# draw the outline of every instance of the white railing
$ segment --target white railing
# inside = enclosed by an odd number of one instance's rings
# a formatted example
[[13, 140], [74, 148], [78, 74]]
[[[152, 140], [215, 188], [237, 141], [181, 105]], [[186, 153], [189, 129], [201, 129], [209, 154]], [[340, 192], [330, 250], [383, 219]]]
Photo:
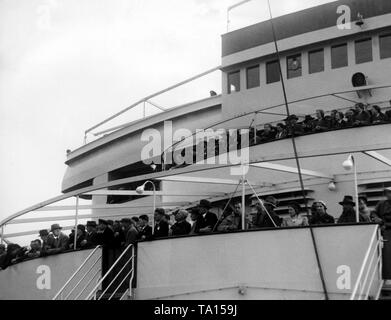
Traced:
[[[368, 300], [369, 298], [377, 300], [379, 298], [384, 282], [382, 278], [382, 257], [383, 239], [382, 239], [380, 227], [378, 226], [374, 232], [372, 238], [365, 256], [356, 282], [353, 291], [351, 295], [350, 300]], [[373, 294], [371, 297], [371, 293]]]
[[91, 127], [85, 131], [84, 144], [87, 144], [87, 136], [91, 133], [96, 137], [101, 135], [106, 134], [125, 127], [129, 125], [129, 122], [118, 126], [103, 130], [99, 132], [93, 133], [92, 131], [101, 127], [105, 124], [117, 118], [130, 110], [132, 110], [138, 106], [143, 105], [143, 118], [147, 117], [146, 116], [146, 106], [150, 105], [155, 108], [162, 112], [168, 111], [167, 109], [162, 107], [151, 101], [151, 99], [162, 95], [173, 90], [196, 80], [204, 77], [221, 69], [221, 65], [213, 68], [180, 82], [160, 91], [159, 91], [141, 99], [130, 106], [124, 109], [109, 117], [97, 124]]
[[[114, 298], [118, 298], [116, 294], [121, 294], [118, 300], [122, 300], [128, 295], [130, 298], [132, 295], [132, 283], [134, 276], [134, 260], [135, 256], [134, 251], [134, 246], [131, 244], [126, 247], [126, 248], [119, 257], [92, 290], [86, 297], [85, 300], [99, 300], [103, 299], [107, 300], [111, 300]], [[104, 282], [112, 273], [116, 274], [107, 286], [104, 283]], [[123, 292], [119, 291], [122, 287], [128, 279], [128, 284]], [[114, 271], [118, 268], [122, 268], [118, 272]], [[121, 277], [121, 275], [125, 270], [125, 275]], [[109, 289], [113, 286], [114, 289], [109, 291]], [[103, 288], [101, 292], [99, 292], [99, 288]], [[130, 271], [129, 268], [129, 263], [130, 265]]]
[[[54, 297], [53, 300], [77, 300], [94, 281], [98, 281], [101, 275], [101, 267], [102, 255], [101, 246], [97, 246], [88, 256], [85, 260], [68, 280], [64, 285]], [[78, 287], [83, 284], [83, 287]], [[75, 284], [74, 281], [78, 281]]]

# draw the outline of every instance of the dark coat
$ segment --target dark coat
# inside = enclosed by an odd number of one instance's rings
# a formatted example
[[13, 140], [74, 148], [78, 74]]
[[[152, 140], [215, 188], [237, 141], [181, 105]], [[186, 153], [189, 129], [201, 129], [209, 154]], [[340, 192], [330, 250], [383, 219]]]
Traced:
[[48, 249], [46, 250], [46, 254], [50, 254], [48, 255], [60, 253], [67, 250], [68, 249], [69, 237], [65, 235], [62, 231], [57, 239], [53, 234], [48, 235], [47, 245]]
[[90, 233], [87, 232], [85, 236], [86, 244], [82, 245], [83, 248], [93, 248], [99, 245], [99, 237], [96, 231], [93, 231]]
[[[76, 249], [78, 249], [82, 247], [81, 245], [82, 241], [84, 241], [86, 237], [86, 232], [84, 232], [77, 238], [76, 243]], [[74, 239], [75, 235], [74, 232], [72, 232], [69, 237], [68, 244], [68, 248], [73, 248], [74, 243]]]
[[173, 236], [177, 236], [186, 235], [190, 234], [191, 230], [191, 224], [185, 220], [184, 221], [178, 222], [174, 224], [171, 228], [171, 235]]
[[391, 229], [391, 201], [386, 200], [384, 201], [380, 201], [377, 205], [374, 212], [374, 215], [380, 219], [382, 221], [382, 225], [387, 229]]
[[335, 218], [330, 215], [326, 213], [327, 214], [325, 214], [321, 216], [317, 214], [313, 215], [312, 216], [310, 219], [310, 225], [315, 225], [330, 224], [334, 224], [335, 222]]
[[127, 230], [124, 230], [125, 240], [124, 246], [126, 247], [130, 245], [131, 244], [135, 244], [138, 239], [139, 235], [138, 231], [137, 230], [134, 226], [130, 226]]
[[[348, 208], [350, 209], [344, 209], [343, 213], [342, 214], [338, 220], [338, 224], [349, 223], [357, 223], [356, 212], [353, 208]], [[363, 218], [360, 214], [360, 222], [366, 222], [364, 216]]]
[[102, 245], [105, 248], [114, 248], [114, 242], [115, 244], [114, 237], [114, 231], [108, 227], [106, 227], [106, 228], [103, 232], [99, 232], [97, 233], [98, 239], [98, 244]]
[[154, 238], [164, 238], [168, 237], [169, 233], [169, 227], [168, 223], [164, 220], [162, 220], [157, 223], [156, 223], [154, 231]]
[[148, 225], [141, 229], [139, 231], [139, 239], [142, 240], [147, 240], [147, 241], [152, 239], [152, 227]]
[[201, 229], [209, 227], [213, 230], [218, 221], [217, 215], [209, 211], [208, 211], [202, 219], [201, 225]]
[[[254, 223], [256, 228], [273, 228], [276, 226], [273, 224], [273, 220], [277, 227], [281, 226], [283, 219], [278, 216], [274, 211], [269, 209], [268, 211], [269, 215], [261, 208], [260, 208], [255, 218], [255, 223]], [[271, 216], [272, 220], [270, 218]]]

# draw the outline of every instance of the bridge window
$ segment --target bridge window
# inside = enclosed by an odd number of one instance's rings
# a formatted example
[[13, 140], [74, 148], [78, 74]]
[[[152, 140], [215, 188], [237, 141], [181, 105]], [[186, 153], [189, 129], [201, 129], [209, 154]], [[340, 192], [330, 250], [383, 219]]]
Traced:
[[331, 59], [332, 69], [342, 68], [343, 67], [347, 67], [348, 65], [348, 49], [347, 44], [340, 44], [342, 45], [332, 46], [331, 49]]
[[247, 89], [255, 88], [260, 86], [260, 69], [259, 64], [258, 66], [254, 66], [249, 68], [247, 68]]
[[266, 80], [267, 84], [275, 83], [280, 81], [279, 62], [276, 60], [274, 61], [268, 62], [266, 65]]
[[391, 58], [391, 34], [386, 35], [380, 36], [380, 55], [381, 59]]
[[302, 76], [302, 63], [301, 54], [296, 54], [298, 55], [294, 55], [287, 57], [287, 75], [288, 79], [289, 79]]
[[367, 39], [360, 40], [355, 42], [356, 63], [357, 64], [359, 64], [369, 62], [373, 60], [372, 44], [372, 40], [371, 38], [367, 38]]
[[234, 72], [228, 73], [228, 93], [239, 92], [240, 90], [240, 71], [236, 71]]
[[324, 70], [324, 49], [322, 49], [318, 50], [309, 52], [309, 73], [311, 74], [321, 72], [325, 71]]

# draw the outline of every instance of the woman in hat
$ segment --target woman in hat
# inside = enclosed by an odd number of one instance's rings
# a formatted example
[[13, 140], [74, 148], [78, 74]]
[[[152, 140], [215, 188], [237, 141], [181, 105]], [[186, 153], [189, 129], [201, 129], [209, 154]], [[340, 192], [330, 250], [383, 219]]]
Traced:
[[293, 227], [308, 226], [308, 219], [305, 217], [300, 216], [301, 211], [301, 207], [298, 203], [295, 202], [288, 204], [289, 217], [283, 220], [282, 227]]
[[313, 203], [311, 208], [311, 212], [310, 225], [335, 224], [335, 220], [333, 216], [329, 215], [327, 212], [327, 207], [325, 203], [325, 202], [318, 200]]

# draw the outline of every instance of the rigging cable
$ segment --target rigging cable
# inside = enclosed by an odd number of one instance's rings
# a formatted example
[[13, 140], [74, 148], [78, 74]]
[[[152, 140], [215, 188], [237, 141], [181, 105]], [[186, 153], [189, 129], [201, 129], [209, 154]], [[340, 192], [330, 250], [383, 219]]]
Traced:
[[[284, 78], [282, 72], [280, 51], [279, 51], [275, 29], [273, 20], [273, 16], [271, 8], [270, 0], [267, 0], [273, 39], [274, 44], [277, 58], [278, 60], [278, 66], [281, 82], [283, 94], [287, 116], [289, 118], [291, 114], [290, 113], [285, 84]], [[309, 213], [308, 206], [307, 198], [304, 185], [300, 162], [298, 154], [294, 130], [291, 130], [292, 135], [291, 136], [292, 144], [296, 163], [298, 171], [299, 178], [301, 190], [307, 214]], [[329, 300], [323, 272], [319, 257], [318, 249], [316, 243], [314, 234], [312, 226], [310, 224], [310, 230], [315, 252], [317, 263], [319, 270], [322, 285], [326, 300]], [[288, 128], [292, 129], [292, 124], [288, 121]]]

